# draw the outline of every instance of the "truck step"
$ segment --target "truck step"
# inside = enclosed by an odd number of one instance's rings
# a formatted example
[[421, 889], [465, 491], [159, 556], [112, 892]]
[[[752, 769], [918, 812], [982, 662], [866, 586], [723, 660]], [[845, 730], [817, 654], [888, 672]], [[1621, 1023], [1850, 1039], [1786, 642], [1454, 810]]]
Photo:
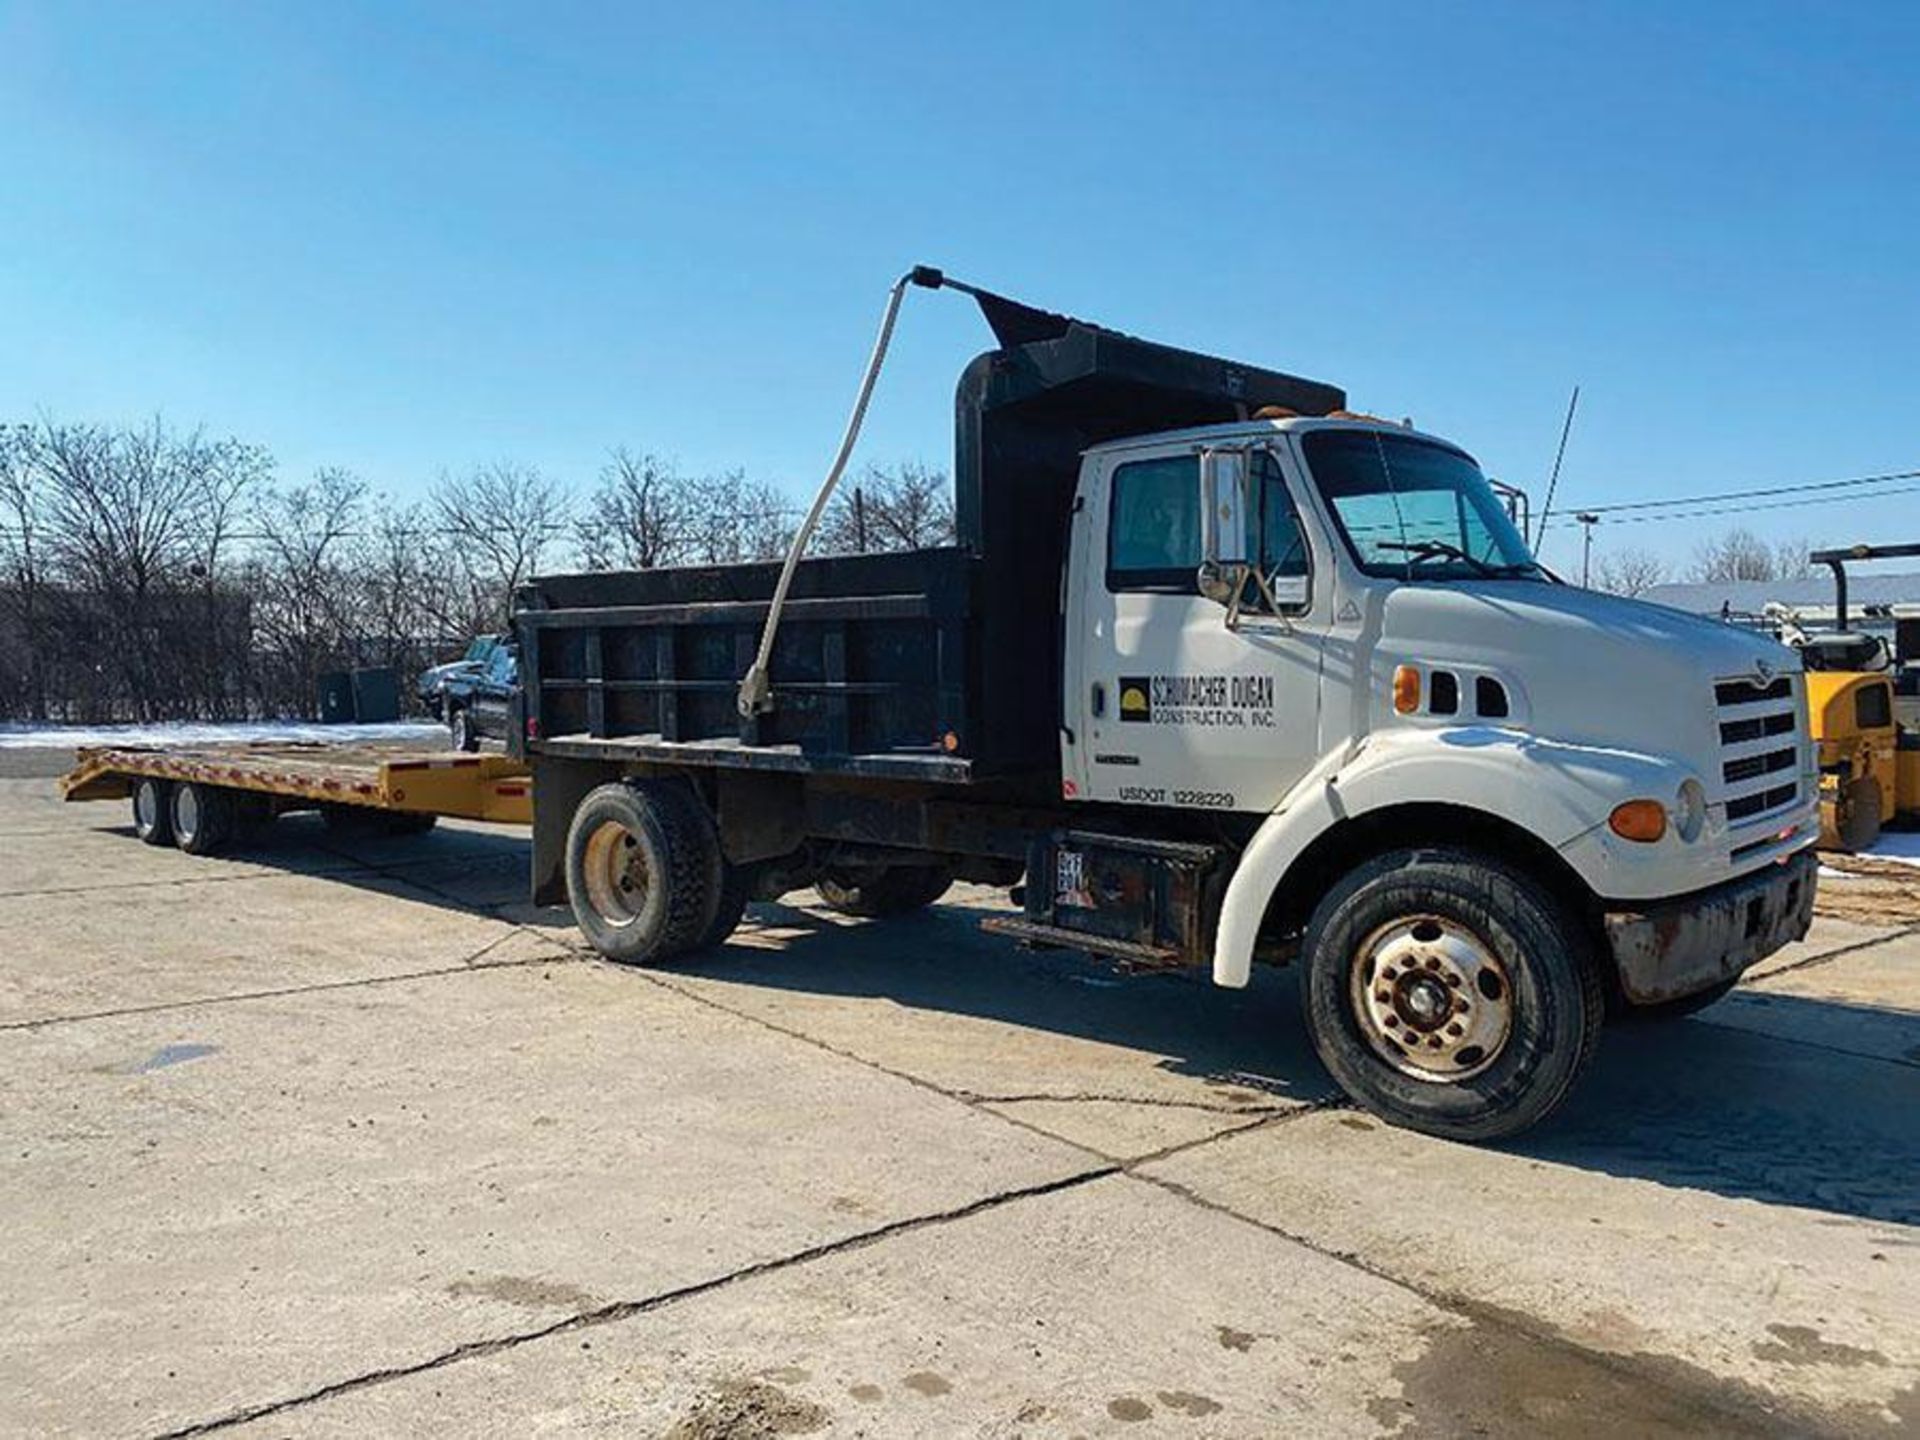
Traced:
[[986, 932], [1009, 936], [1031, 946], [1071, 949], [1118, 959], [1129, 969], [1177, 969], [1186, 963], [1178, 950], [1144, 944], [1011, 916], [995, 916], [982, 920], [979, 927]]

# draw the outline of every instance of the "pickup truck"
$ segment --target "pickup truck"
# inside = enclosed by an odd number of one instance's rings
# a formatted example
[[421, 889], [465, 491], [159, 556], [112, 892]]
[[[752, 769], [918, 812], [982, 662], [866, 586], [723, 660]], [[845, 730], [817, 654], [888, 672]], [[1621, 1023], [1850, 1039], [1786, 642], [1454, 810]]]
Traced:
[[512, 643], [494, 645], [478, 667], [448, 676], [441, 689], [441, 707], [453, 749], [464, 752], [477, 752], [483, 739], [505, 740], [511, 726], [510, 711], [519, 686], [518, 655]]
[[1294, 965], [1311, 1043], [1346, 1093], [1390, 1122], [1465, 1141], [1508, 1137], [1547, 1117], [1571, 1091], [1609, 1014], [1680, 1012], [1722, 995], [1748, 966], [1807, 931], [1814, 897], [1818, 786], [1798, 656], [1766, 638], [1563, 584], [1539, 565], [1469, 452], [1438, 436], [1351, 411], [1337, 386], [1137, 339], [916, 270], [907, 280], [973, 294], [999, 342], [961, 372], [955, 407], [956, 545], [904, 554], [799, 560], [789, 568], [754, 564], [536, 578], [516, 602], [523, 679], [508, 745], [532, 770], [535, 897], [568, 902], [589, 942], [617, 962], [667, 965], [726, 937], [749, 901], [812, 885], [842, 909], [888, 916], [934, 901], [955, 876], [1011, 886], [1019, 908], [984, 923], [1026, 944], [1082, 948], [1135, 970], [1196, 966], [1221, 986], [1246, 986], [1255, 963]]

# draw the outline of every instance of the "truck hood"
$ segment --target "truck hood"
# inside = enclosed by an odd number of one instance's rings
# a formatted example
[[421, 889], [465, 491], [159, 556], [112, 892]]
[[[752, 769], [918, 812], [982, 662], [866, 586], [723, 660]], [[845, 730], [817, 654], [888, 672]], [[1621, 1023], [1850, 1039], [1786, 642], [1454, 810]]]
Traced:
[[1513, 724], [1554, 738], [1641, 751], [1660, 750], [1686, 757], [1715, 791], [1719, 740], [1713, 684], [1721, 680], [1797, 674], [1803, 669], [1798, 653], [1758, 634], [1664, 607], [1571, 587], [1531, 581], [1487, 581], [1438, 585], [1404, 584], [1388, 592], [1382, 617], [1381, 652], [1394, 663], [1458, 664], [1463, 674], [1493, 674], [1504, 682], [1516, 701]]

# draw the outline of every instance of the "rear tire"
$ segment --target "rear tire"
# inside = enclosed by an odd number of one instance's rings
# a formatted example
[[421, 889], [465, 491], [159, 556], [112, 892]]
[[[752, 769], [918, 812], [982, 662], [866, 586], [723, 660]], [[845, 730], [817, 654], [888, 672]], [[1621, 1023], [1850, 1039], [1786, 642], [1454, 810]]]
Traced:
[[870, 867], [838, 872], [819, 878], [815, 889], [829, 909], [852, 916], [883, 918], [908, 913], [936, 903], [954, 883], [950, 868], [937, 864]]
[[1317, 1052], [1340, 1086], [1362, 1106], [1394, 1124], [1456, 1141], [1488, 1141], [1510, 1137], [1540, 1122], [1563, 1102], [1595, 1050], [1604, 1013], [1604, 990], [1585, 935], [1562, 903], [1534, 879], [1492, 858], [1450, 848], [1396, 851], [1368, 862], [1343, 879], [1319, 904], [1308, 927], [1301, 973], [1305, 1017]]
[[217, 852], [226, 845], [233, 833], [235, 816], [233, 796], [223, 789], [196, 782], [184, 782], [174, 786], [171, 797], [170, 814], [174, 842], [180, 850], [193, 855], [209, 855]]
[[723, 859], [721, 879], [716, 891], [716, 903], [712, 919], [692, 949], [705, 950], [721, 946], [740, 925], [757, 880], [756, 867], [749, 865], [737, 865]]
[[141, 777], [133, 784], [132, 807], [136, 835], [143, 843], [159, 846], [173, 843], [170, 786], [166, 781], [153, 777]]
[[569, 900], [579, 928], [596, 951], [614, 962], [639, 965], [666, 961], [705, 942], [719, 922], [724, 863], [712, 819], [684, 782], [671, 779], [606, 784], [590, 792], [575, 811], [569, 830], [565, 864]]

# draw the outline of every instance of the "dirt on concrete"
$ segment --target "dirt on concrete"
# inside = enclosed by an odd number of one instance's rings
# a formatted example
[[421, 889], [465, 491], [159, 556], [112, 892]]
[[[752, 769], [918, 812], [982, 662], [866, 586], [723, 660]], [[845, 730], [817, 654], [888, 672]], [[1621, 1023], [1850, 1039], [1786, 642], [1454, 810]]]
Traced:
[[698, 1399], [692, 1408], [666, 1432], [666, 1440], [763, 1440], [818, 1431], [827, 1424], [831, 1414], [819, 1404], [795, 1396], [764, 1380], [736, 1379], [722, 1382]]
[[1823, 876], [1817, 892], [1816, 914], [1823, 917], [1879, 926], [1920, 924], [1920, 866], [1866, 856], [1821, 854], [1822, 867], [1840, 874]]

